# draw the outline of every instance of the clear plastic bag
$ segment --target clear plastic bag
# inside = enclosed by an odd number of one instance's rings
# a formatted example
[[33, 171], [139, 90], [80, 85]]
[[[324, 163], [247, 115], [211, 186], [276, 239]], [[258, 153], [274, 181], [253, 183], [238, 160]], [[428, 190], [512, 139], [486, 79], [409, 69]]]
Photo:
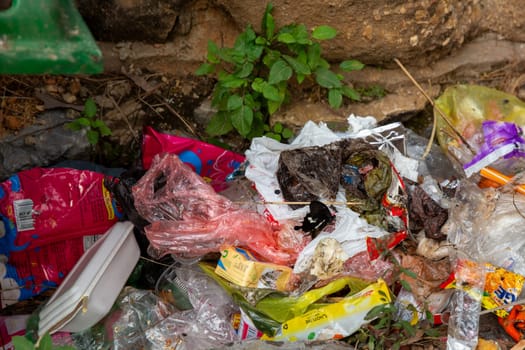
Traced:
[[481, 189], [471, 182], [462, 181], [457, 192], [455, 208], [450, 211], [450, 218], [441, 230], [448, 235], [448, 239], [459, 251], [463, 252], [475, 260], [488, 262], [525, 276], [525, 240], [523, 236], [523, 213], [525, 213], [525, 196], [516, 193], [512, 190], [503, 192], [492, 188]]
[[238, 312], [238, 308], [224, 290], [195, 265], [189, 266], [180, 266], [173, 268], [180, 282], [187, 291], [193, 309], [181, 312], [172, 313], [160, 323], [148, 329], [145, 334], [153, 349], [164, 349], [169, 345], [179, 350], [186, 349], [208, 349], [218, 345], [235, 341], [237, 337], [231, 323], [232, 315]]

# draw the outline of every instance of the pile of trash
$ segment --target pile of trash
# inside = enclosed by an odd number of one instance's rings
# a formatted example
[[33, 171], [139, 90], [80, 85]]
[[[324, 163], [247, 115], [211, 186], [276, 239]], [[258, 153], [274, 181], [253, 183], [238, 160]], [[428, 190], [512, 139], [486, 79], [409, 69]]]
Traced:
[[165, 134], [148, 127], [144, 129], [141, 167], [110, 174], [79, 165], [22, 170], [0, 183], [0, 300], [3, 311], [51, 290], [52, 298], [28, 315], [2, 313], [0, 317], [0, 344], [6, 348], [23, 341], [52, 342], [81, 349], [137, 349], [360, 348], [394, 348], [430, 339], [442, 349], [475, 349], [480, 341], [480, 314], [492, 313], [515, 343], [523, 338], [525, 311], [521, 307], [525, 270], [525, 241], [522, 229], [525, 218], [525, 185], [520, 185], [525, 162], [525, 103], [499, 91], [479, 86], [459, 85], [447, 89], [435, 104], [438, 145], [427, 148], [428, 140], [395, 123], [378, 126], [374, 117], [348, 117], [348, 131], [335, 133], [322, 123], [308, 122], [289, 145], [264, 137], [254, 139], [244, 156], [197, 140]]

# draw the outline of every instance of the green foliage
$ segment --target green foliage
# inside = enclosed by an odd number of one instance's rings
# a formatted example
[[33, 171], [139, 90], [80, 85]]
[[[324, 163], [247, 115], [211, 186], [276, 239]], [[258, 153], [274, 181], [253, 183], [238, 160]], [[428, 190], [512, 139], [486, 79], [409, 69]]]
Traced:
[[102, 137], [111, 135], [112, 133], [110, 129], [107, 126], [101, 119], [97, 118], [97, 106], [92, 98], [88, 98], [85, 103], [84, 108], [82, 115], [73, 121], [67, 124], [68, 128], [75, 131], [86, 129], [86, 135], [91, 145], [97, 145]]
[[[371, 309], [365, 317], [370, 323], [348, 338], [347, 342], [354, 344], [361, 344], [364, 348], [369, 350], [376, 349], [399, 349], [403, 346], [414, 344], [420, 341], [424, 341], [441, 337], [446, 333], [446, 326], [442, 327], [435, 327], [433, 323], [433, 314], [428, 310], [427, 305], [422, 305], [419, 309], [412, 304], [404, 305], [402, 309], [406, 309], [404, 315], [407, 316], [406, 310], [410, 311], [413, 315], [417, 315], [415, 319], [408, 321], [400, 317], [401, 314], [398, 309], [398, 304], [394, 303], [387, 303], [387, 298], [382, 298], [383, 304], [377, 306]], [[412, 287], [401, 277], [405, 276], [415, 279], [419, 278], [413, 270], [402, 267], [396, 257], [388, 249], [382, 254], [396, 266], [394, 279], [399, 282], [404, 289], [410, 292]], [[356, 350], [362, 348], [356, 346]], [[423, 318], [420, 314], [424, 314]]]
[[[212, 106], [218, 110], [212, 118], [206, 130], [211, 136], [223, 135], [234, 130], [247, 139], [266, 134], [270, 136], [280, 135], [281, 139], [290, 138], [278, 132], [269, 130], [268, 123], [269, 116], [276, 112], [282, 105], [289, 101], [290, 95], [289, 86], [294, 77], [298, 85], [307, 80], [316, 83], [327, 92], [328, 101], [331, 107], [338, 108], [342, 105], [344, 97], [355, 101], [360, 100], [359, 92], [344, 84], [342, 75], [336, 73], [330, 69], [330, 65], [321, 55], [320, 41], [332, 39], [338, 34], [335, 29], [326, 25], [317, 26], [310, 31], [302, 24], [290, 24], [277, 30], [272, 13], [272, 5], [268, 4], [262, 18], [260, 34], [256, 33], [250, 25], [237, 38], [232, 48], [219, 48], [212, 40], [208, 44], [207, 61], [196, 70], [197, 75], [215, 75], [218, 80], [213, 92]], [[340, 69], [344, 71], [360, 70], [365, 66], [357, 60], [348, 60], [340, 63]]]
[[264, 136], [266, 136], [274, 139], [280, 142], [289, 140], [294, 135], [292, 130], [283, 126], [281, 123], [277, 122], [277, 124], [276, 122], [272, 128], [268, 125], [264, 125]]
[[57, 346], [53, 345], [52, 339], [49, 333], [46, 333], [40, 340], [38, 345], [33, 344], [28, 338], [21, 336], [15, 336], [11, 339], [14, 346], [14, 349], [19, 350], [75, 350], [75, 347], [71, 346]]
[[381, 98], [385, 96], [387, 92], [385, 90], [382, 86], [377, 85], [373, 85], [369, 87], [364, 87], [358, 88], [356, 89], [360, 95], [364, 97], [368, 97], [373, 99], [377, 98]]

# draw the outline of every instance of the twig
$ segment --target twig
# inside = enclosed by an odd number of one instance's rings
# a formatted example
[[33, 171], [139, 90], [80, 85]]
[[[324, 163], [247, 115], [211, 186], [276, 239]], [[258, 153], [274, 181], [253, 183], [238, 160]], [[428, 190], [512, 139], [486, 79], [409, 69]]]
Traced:
[[138, 136], [134, 129], [129, 121], [128, 116], [124, 113], [118, 104], [113, 97], [110, 94], [106, 95], [110, 98], [115, 107], [123, 117], [129, 129], [133, 136], [137, 141], [138, 137]]
[[[404, 73], [409, 79], [418, 89], [428, 101], [435, 110], [437, 110], [440, 115], [443, 119], [469, 150], [471, 153], [475, 154], [474, 150], [471, 147], [462, 135], [459, 133], [445, 114], [434, 102], [426, 92], [421, 86], [413, 77], [404, 66], [396, 57], [394, 60]], [[437, 119], [434, 114], [433, 121], [433, 126], [431, 136], [424, 153], [422, 159], [426, 158], [426, 157], [430, 151], [435, 135], [437, 127]]]
[[29, 131], [25, 130], [14, 136], [8, 137], [4, 139], [0, 140], [0, 144], [5, 144], [16, 141], [24, 137], [29, 136], [43, 132], [55, 128], [55, 127], [69, 123], [71, 121], [61, 121], [59, 122], [42, 128]]
[[149, 103], [143, 98], [140, 96], [138, 96], [139, 101], [146, 105], [148, 107], [156, 114], [163, 119], [163, 116], [153, 107], [164, 106], [164, 104], [157, 104], [153, 105]]
[[163, 101], [162, 97], [157, 94], [155, 94], [155, 96], [159, 102], [160, 103], [164, 106], [174, 115], [183, 123], [194, 136], [199, 137], [197, 133], [193, 127], [174, 109], [170, 106], [167, 102]]
[[[245, 201], [234, 201], [234, 203], [239, 204], [248, 204], [252, 203], [266, 205], [307, 205], [311, 204], [311, 201], [289, 201], [291, 202], [285, 201], [263, 201], [259, 202]], [[361, 202], [353, 202], [349, 201], [347, 202], [329, 201], [325, 201], [327, 202], [322, 202], [323, 204], [328, 205], [354, 205], [361, 204]]]

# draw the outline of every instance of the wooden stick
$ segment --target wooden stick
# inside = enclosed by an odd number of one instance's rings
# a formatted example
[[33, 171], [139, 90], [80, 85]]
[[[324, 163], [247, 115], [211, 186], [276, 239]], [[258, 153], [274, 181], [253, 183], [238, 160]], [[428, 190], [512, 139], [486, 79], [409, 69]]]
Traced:
[[[466, 146], [472, 154], [476, 154], [463, 136], [459, 133], [445, 114], [434, 102], [422, 87], [413, 77], [404, 66], [396, 57], [394, 60], [404, 73], [419, 90], [428, 101], [434, 109], [436, 109], [440, 115], [445, 121], [448, 125]], [[434, 114], [433, 122], [433, 126], [431, 136], [429, 142], [425, 151], [422, 157], [423, 159], [427, 156], [430, 151], [436, 131], [437, 127], [437, 120]]]
[[[243, 201], [236, 201], [233, 203], [240, 204], [248, 204], [252, 203], [266, 205], [308, 205], [312, 202], [310, 201], [303, 201], [305, 202], [297, 201], [263, 201], [259, 202]], [[352, 201], [344, 202], [332, 201], [329, 201], [325, 202], [320, 202], [326, 205], [355, 205], [363, 203], [361, 202], [350, 202]]]

